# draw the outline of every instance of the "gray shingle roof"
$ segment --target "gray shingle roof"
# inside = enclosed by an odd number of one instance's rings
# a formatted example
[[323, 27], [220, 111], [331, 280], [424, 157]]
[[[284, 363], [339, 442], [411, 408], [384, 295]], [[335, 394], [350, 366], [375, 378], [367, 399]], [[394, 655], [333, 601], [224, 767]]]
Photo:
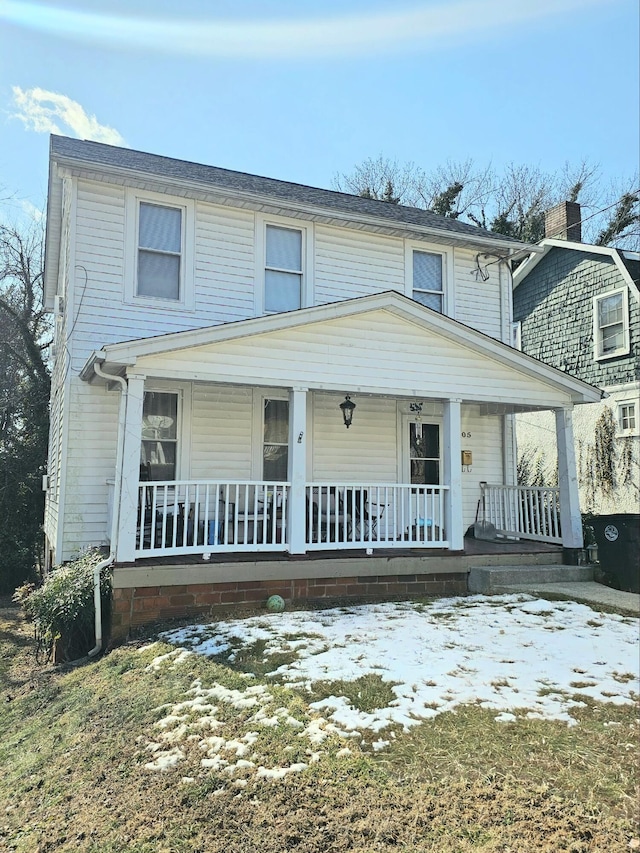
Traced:
[[347, 214], [370, 216], [401, 226], [418, 226], [471, 238], [474, 242], [499, 240], [503, 245], [512, 244], [514, 249], [524, 246], [520, 241], [490, 232], [484, 229], [421, 209], [364, 198], [349, 194], [254, 175], [93, 142], [51, 135], [51, 155], [53, 159], [64, 158], [85, 162], [89, 166], [93, 164], [180, 180], [196, 181], [206, 187], [236, 191], [270, 197], [284, 204], [293, 202]]

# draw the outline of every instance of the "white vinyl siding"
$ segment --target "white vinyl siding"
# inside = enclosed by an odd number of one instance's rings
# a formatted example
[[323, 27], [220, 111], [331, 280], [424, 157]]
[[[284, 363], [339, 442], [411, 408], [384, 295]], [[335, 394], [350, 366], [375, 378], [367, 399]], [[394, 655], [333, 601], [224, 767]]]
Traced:
[[[193, 308], [163, 300], [144, 299], [126, 302], [125, 239], [125, 190], [121, 187], [79, 179], [77, 200], [76, 253], [71, 275], [76, 286], [73, 301], [77, 307], [74, 327], [73, 370], [77, 371], [97, 345], [245, 319], [263, 313], [261, 277], [264, 273], [264, 245], [261, 258], [255, 258], [259, 233], [266, 223], [289, 227], [294, 220], [267, 219], [250, 211], [202, 202], [195, 203]], [[305, 222], [302, 229], [315, 234], [313, 245], [308, 233], [305, 239], [305, 281], [304, 304], [322, 304], [388, 290], [406, 293], [405, 260], [405, 241], [400, 238]], [[459, 249], [451, 252], [455, 303], [453, 314], [459, 320], [500, 339], [501, 315], [497, 264], [489, 267], [490, 279], [481, 283], [482, 299], [478, 300], [478, 283], [475, 277], [475, 252]], [[158, 194], [150, 194], [168, 206], [177, 206], [184, 200]]]
[[487, 266], [486, 257], [481, 265], [483, 275], [489, 276], [483, 281], [476, 261], [477, 253], [467, 249], [455, 248], [455, 296], [456, 302], [455, 319], [464, 324], [511, 345], [511, 338], [503, 339], [503, 329], [506, 320], [504, 303], [511, 298], [505, 285], [505, 292], [501, 294], [500, 264], [496, 263]]
[[390, 290], [404, 292], [405, 287], [404, 264], [404, 244], [401, 239], [347, 229], [316, 225], [315, 230], [315, 304], [324, 304]]
[[424, 389], [425, 397], [458, 397], [468, 400], [495, 400], [496, 389], [500, 387], [502, 399], [524, 404], [565, 405], [569, 401], [566, 393], [492, 358], [481, 356], [442, 335], [429, 333], [381, 309], [365, 315], [338, 319], [254, 336], [247, 340], [236, 340], [195, 347], [169, 354], [138, 357], [137, 364], [139, 369], [158, 375], [186, 378], [195, 374], [213, 381], [224, 375], [233, 381], [283, 386], [321, 384], [325, 387], [346, 388], [351, 393], [358, 389], [372, 393], [415, 393], [415, 389]]
[[317, 393], [313, 395], [313, 453], [311, 477], [313, 481], [343, 482], [348, 471], [348, 480], [367, 482], [397, 483], [396, 400], [358, 397], [352, 428], [346, 430], [339, 405], [344, 399], [344, 395]]
[[83, 547], [105, 544], [108, 532], [106, 528], [108, 499], [108, 479], [114, 478], [120, 395], [119, 389], [108, 392], [104, 386], [94, 386], [78, 381], [72, 385], [67, 410], [69, 420], [64, 512], [64, 553], [55, 555], [58, 560], [68, 560], [75, 556]]
[[[245, 319], [255, 315], [255, 215], [250, 211], [238, 210], [200, 202], [196, 207], [196, 309], [198, 324], [207, 325]], [[195, 325], [195, 317], [190, 317], [191, 328]]]
[[192, 447], [190, 478], [223, 480], [228, 479], [251, 479], [253, 391], [249, 388], [194, 383], [192, 395], [191, 441]]
[[463, 523], [465, 530], [474, 522], [480, 496], [479, 482], [483, 481], [496, 484], [502, 484], [504, 465], [503, 461], [502, 418], [498, 416], [489, 416], [481, 414], [480, 407], [475, 405], [463, 405], [461, 409], [461, 432], [467, 435], [461, 439], [461, 449], [472, 451], [472, 464], [462, 471]]

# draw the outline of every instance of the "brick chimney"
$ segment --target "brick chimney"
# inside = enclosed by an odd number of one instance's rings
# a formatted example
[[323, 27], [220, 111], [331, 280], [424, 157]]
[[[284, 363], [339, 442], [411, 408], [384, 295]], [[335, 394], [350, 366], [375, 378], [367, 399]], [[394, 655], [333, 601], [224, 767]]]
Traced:
[[580, 204], [575, 202], [564, 201], [545, 212], [545, 237], [566, 240], [576, 242], [581, 242], [581, 211]]

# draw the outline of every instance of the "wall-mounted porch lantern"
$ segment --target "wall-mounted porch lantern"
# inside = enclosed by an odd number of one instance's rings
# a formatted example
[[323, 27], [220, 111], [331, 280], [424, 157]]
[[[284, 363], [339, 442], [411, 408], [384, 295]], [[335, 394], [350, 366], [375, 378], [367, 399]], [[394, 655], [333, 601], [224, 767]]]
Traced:
[[340, 404], [340, 408], [342, 412], [344, 423], [347, 429], [351, 426], [353, 416], [353, 412], [356, 407], [356, 404], [352, 402], [349, 395], [347, 395], [344, 402]]

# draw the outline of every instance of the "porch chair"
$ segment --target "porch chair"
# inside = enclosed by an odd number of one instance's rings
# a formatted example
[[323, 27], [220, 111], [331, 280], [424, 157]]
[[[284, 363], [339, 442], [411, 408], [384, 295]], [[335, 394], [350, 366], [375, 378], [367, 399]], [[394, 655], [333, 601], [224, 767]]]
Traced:
[[345, 503], [344, 498], [337, 487], [317, 487], [314, 491], [314, 515], [317, 509], [319, 534], [321, 542], [338, 542], [343, 540], [346, 534], [348, 538], [351, 527], [351, 520], [350, 507]]
[[351, 538], [352, 532], [355, 540], [360, 539], [364, 530], [364, 541], [373, 540], [377, 535], [378, 524], [386, 508], [385, 504], [377, 504], [377, 512], [371, 512], [372, 506], [368, 497], [368, 489], [346, 489], [343, 499], [345, 503], [349, 517], [353, 519], [353, 527], [348, 529], [348, 538]]

